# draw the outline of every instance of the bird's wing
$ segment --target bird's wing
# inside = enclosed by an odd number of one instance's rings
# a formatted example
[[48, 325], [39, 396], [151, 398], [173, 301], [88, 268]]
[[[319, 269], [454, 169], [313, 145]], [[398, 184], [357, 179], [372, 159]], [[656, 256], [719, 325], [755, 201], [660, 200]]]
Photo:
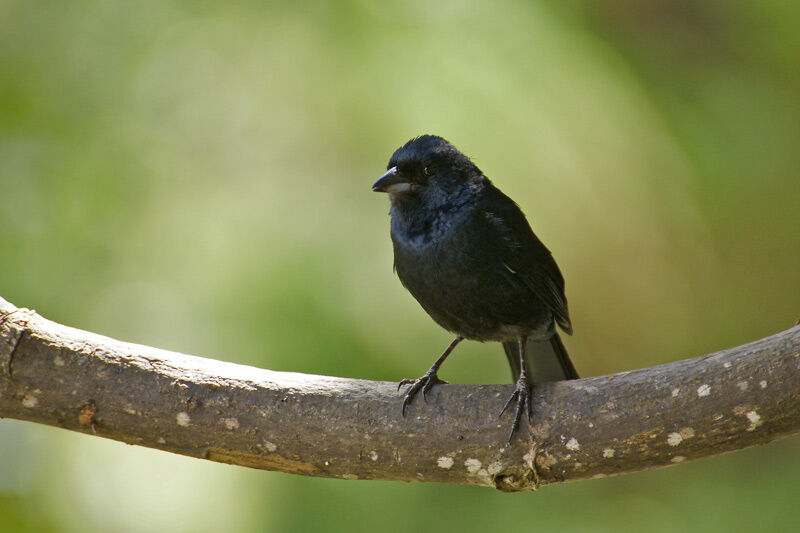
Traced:
[[500, 244], [500, 254], [504, 265], [511, 273], [519, 278], [535, 295], [549, 306], [558, 325], [568, 334], [572, 334], [572, 327], [569, 315], [567, 302], [564, 292], [564, 279], [550, 252], [532, 231], [524, 215], [515, 202], [491, 185], [486, 190], [487, 200], [482, 206], [486, 219], [495, 230]]

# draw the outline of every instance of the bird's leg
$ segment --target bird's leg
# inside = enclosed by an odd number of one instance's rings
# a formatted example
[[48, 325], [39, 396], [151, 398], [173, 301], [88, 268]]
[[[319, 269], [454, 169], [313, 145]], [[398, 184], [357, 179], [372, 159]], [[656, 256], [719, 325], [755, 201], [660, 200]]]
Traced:
[[526, 347], [527, 342], [525, 337], [518, 337], [518, 345], [521, 371], [517, 381], [515, 390], [504, 406], [500, 414], [501, 415], [505, 412], [512, 402], [516, 401], [516, 406], [514, 418], [511, 431], [508, 440], [509, 445], [518, 426], [521, 418], [522, 412], [526, 410], [530, 422], [532, 416], [531, 397], [531, 392], [527, 374]]
[[402, 413], [405, 417], [406, 408], [416, 394], [422, 389], [423, 395], [423, 400], [434, 385], [446, 383], [446, 382], [438, 378], [437, 373], [441, 365], [453, 350], [464, 338], [459, 335], [454, 339], [443, 353], [422, 377], [415, 380], [402, 379], [398, 386], [398, 390], [404, 385], [412, 384], [405, 394], [402, 407]]

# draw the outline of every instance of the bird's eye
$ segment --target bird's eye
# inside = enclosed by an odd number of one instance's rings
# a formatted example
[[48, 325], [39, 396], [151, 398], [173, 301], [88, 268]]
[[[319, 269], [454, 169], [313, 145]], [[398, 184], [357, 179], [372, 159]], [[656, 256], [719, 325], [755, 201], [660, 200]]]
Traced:
[[423, 170], [425, 176], [430, 177], [434, 174], [434, 170], [433, 166], [429, 165], [427, 166], [425, 166]]

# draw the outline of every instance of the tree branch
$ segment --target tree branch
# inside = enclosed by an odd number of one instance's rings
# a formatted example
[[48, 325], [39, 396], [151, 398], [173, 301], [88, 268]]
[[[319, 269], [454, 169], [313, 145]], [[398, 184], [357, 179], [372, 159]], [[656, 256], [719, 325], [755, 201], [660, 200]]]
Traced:
[[26, 309], [18, 309], [0, 297], [0, 416], [41, 423], [194, 457], [255, 468], [322, 477], [446, 482], [490, 486], [509, 491], [536, 489], [539, 485], [644, 470], [761, 444], [800, 430], [800, 327], [721, 352], [641, 370], [534, 386], [534, 416], [530, 427], [524, 424], [511, 446], [505, 445], [510, 419], [497, 417], [513, 385], [447, 385], [434, 388], [426, 404], [414, 402], [406, 418], [400, 416], [401, 401], [394, 383], [276, 372], [129, 344], [54, 323]]

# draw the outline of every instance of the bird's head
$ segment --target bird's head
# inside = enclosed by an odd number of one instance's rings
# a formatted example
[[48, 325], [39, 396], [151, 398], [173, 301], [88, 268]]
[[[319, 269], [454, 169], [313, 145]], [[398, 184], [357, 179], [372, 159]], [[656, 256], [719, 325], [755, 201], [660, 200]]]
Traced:
[[476, 179], [482, 177], [481, 171], [462, 153], [446, 140], [440, 137], [431, 135], [425, 135], [412, 139], [394, 152], [387, 166], [388, 170], [372, 187], [373, 191], [388, 193], [394, 202], [404, 202], [443, 203], [457, 196], [463, 196], [465, 192]]

